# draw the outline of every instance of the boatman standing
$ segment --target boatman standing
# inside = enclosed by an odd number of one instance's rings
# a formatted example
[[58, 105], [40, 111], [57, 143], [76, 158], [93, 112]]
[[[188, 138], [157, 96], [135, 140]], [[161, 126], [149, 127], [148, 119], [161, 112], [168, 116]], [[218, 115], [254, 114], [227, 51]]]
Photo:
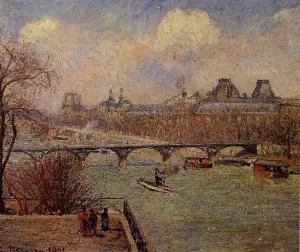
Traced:
[[163, 186], [163, 180], [160, 176], [160, 172], [158, 168], [155, 168], [155, 180], [156, 186], [161, 187], [159, 186]]

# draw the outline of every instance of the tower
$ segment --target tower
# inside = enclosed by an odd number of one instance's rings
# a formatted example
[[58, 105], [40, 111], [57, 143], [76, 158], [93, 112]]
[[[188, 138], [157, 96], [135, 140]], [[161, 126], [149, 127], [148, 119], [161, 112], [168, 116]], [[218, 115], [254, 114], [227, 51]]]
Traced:
[[65, 93], [64, 97], [63, 108], [76, 108], [81, 107], [81, 105], [80, 96], [76, 93]]
[[119, 103], [124, 101], [124, 97], [123, 88], [120, 88], [120, 94], [119, 99]]
[[116, 101], [113, 95], [112, 89], [110, 89], [109, 92], [109, 97], [107, 101], [106, 102], [106, 110], [109, 111], [115, 111], [116, 105]]
[[108, 101], [115, 102], [115, 98], [114, 98], [112, 89], [110, 89], [109, 92], [109, 96]]
[[183, 88], [182, 91], [182, 97], [183, 99], [187, 97], [187, 93], [186, 88]]

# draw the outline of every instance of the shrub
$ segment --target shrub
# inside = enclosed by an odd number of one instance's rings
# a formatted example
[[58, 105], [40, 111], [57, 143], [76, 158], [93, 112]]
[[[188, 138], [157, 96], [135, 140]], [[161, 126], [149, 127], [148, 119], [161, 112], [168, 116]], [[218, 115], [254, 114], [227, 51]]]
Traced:
[[26, 205], [26, 207], [31, 206], [31, 210], [25, 209], [25, 213], [31, 212], [46, 213], [59, 213], [63, 214], [78, 211], [84, 206], [86, 207], [101, 208], [103, 203], [100, 197], [95, 197], [94, 195], [92, 183], [86, 172], [86, 169], [82, 168], [82, 164], [80, 159], [66, 150], [61, 150], [57, 151], [54, 151], [46, 155], [38, 162], [36, 162], [34, 168], [20, 168], [11, 172], [12, 168], [8, 172], [6, 176], [7, 192], [8, 190], [10, 196], [21, 202], [22, 200], [22, 206]]

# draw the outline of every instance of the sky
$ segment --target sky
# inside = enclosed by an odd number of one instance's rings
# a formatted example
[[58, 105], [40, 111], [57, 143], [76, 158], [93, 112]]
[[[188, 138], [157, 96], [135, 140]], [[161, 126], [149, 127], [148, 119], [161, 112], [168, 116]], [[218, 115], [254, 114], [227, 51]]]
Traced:
[[125, 96], [136, 104], [160, 103], [178, 93], [184, 88], [189, 92], [200, 91], [204, 93], [213, 89], [219, 78], [231, 78], [233, 83], [242, 92], [251, 95], [258, 79], [269, 79], [275, 94], [282, 97], [300, 97], [300, 0], [142, 0], [0, 0], [0, 33], [23, 43], [31, 43], [48, 52], [60, 79], [57, 89], [54, 93], [43, 93], [40, 106], [50, 110], [57, 110], [61, 105], [64, 92], [76, 92], [81, 95], [82, 103], [87, 106], [93, 106], [107, 98], [109, 89], [113, 89], [114, 95], [118, 97], [120, 88], [124, 89]]

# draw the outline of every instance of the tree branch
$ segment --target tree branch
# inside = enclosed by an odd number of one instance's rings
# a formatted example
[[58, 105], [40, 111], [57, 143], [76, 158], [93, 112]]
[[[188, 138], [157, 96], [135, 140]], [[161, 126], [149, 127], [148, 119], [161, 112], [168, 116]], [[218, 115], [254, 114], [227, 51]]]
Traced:
[[7, 151], [7, 154], [4, 160], [2, 168], [5, 169], [6, 166], [9, 159], [15, 142], [17, 135], [17, 129], [15, 123], [15, 114], [13, 113], [11, 117], [11, 124], [10, 124], [12, 127], [13, 134], [12, 139], [10, 143], [9, 147]]
[[10, 58], [8, 63], [4, 70], [3, 69], [3, 74], [6, 74], [9, 70], [11, 63], [13, 62], [14, 56], [10, 50], [4, 45], [1, 43], [0, 42], [0, 46], [2, 46], [9, 55]]

